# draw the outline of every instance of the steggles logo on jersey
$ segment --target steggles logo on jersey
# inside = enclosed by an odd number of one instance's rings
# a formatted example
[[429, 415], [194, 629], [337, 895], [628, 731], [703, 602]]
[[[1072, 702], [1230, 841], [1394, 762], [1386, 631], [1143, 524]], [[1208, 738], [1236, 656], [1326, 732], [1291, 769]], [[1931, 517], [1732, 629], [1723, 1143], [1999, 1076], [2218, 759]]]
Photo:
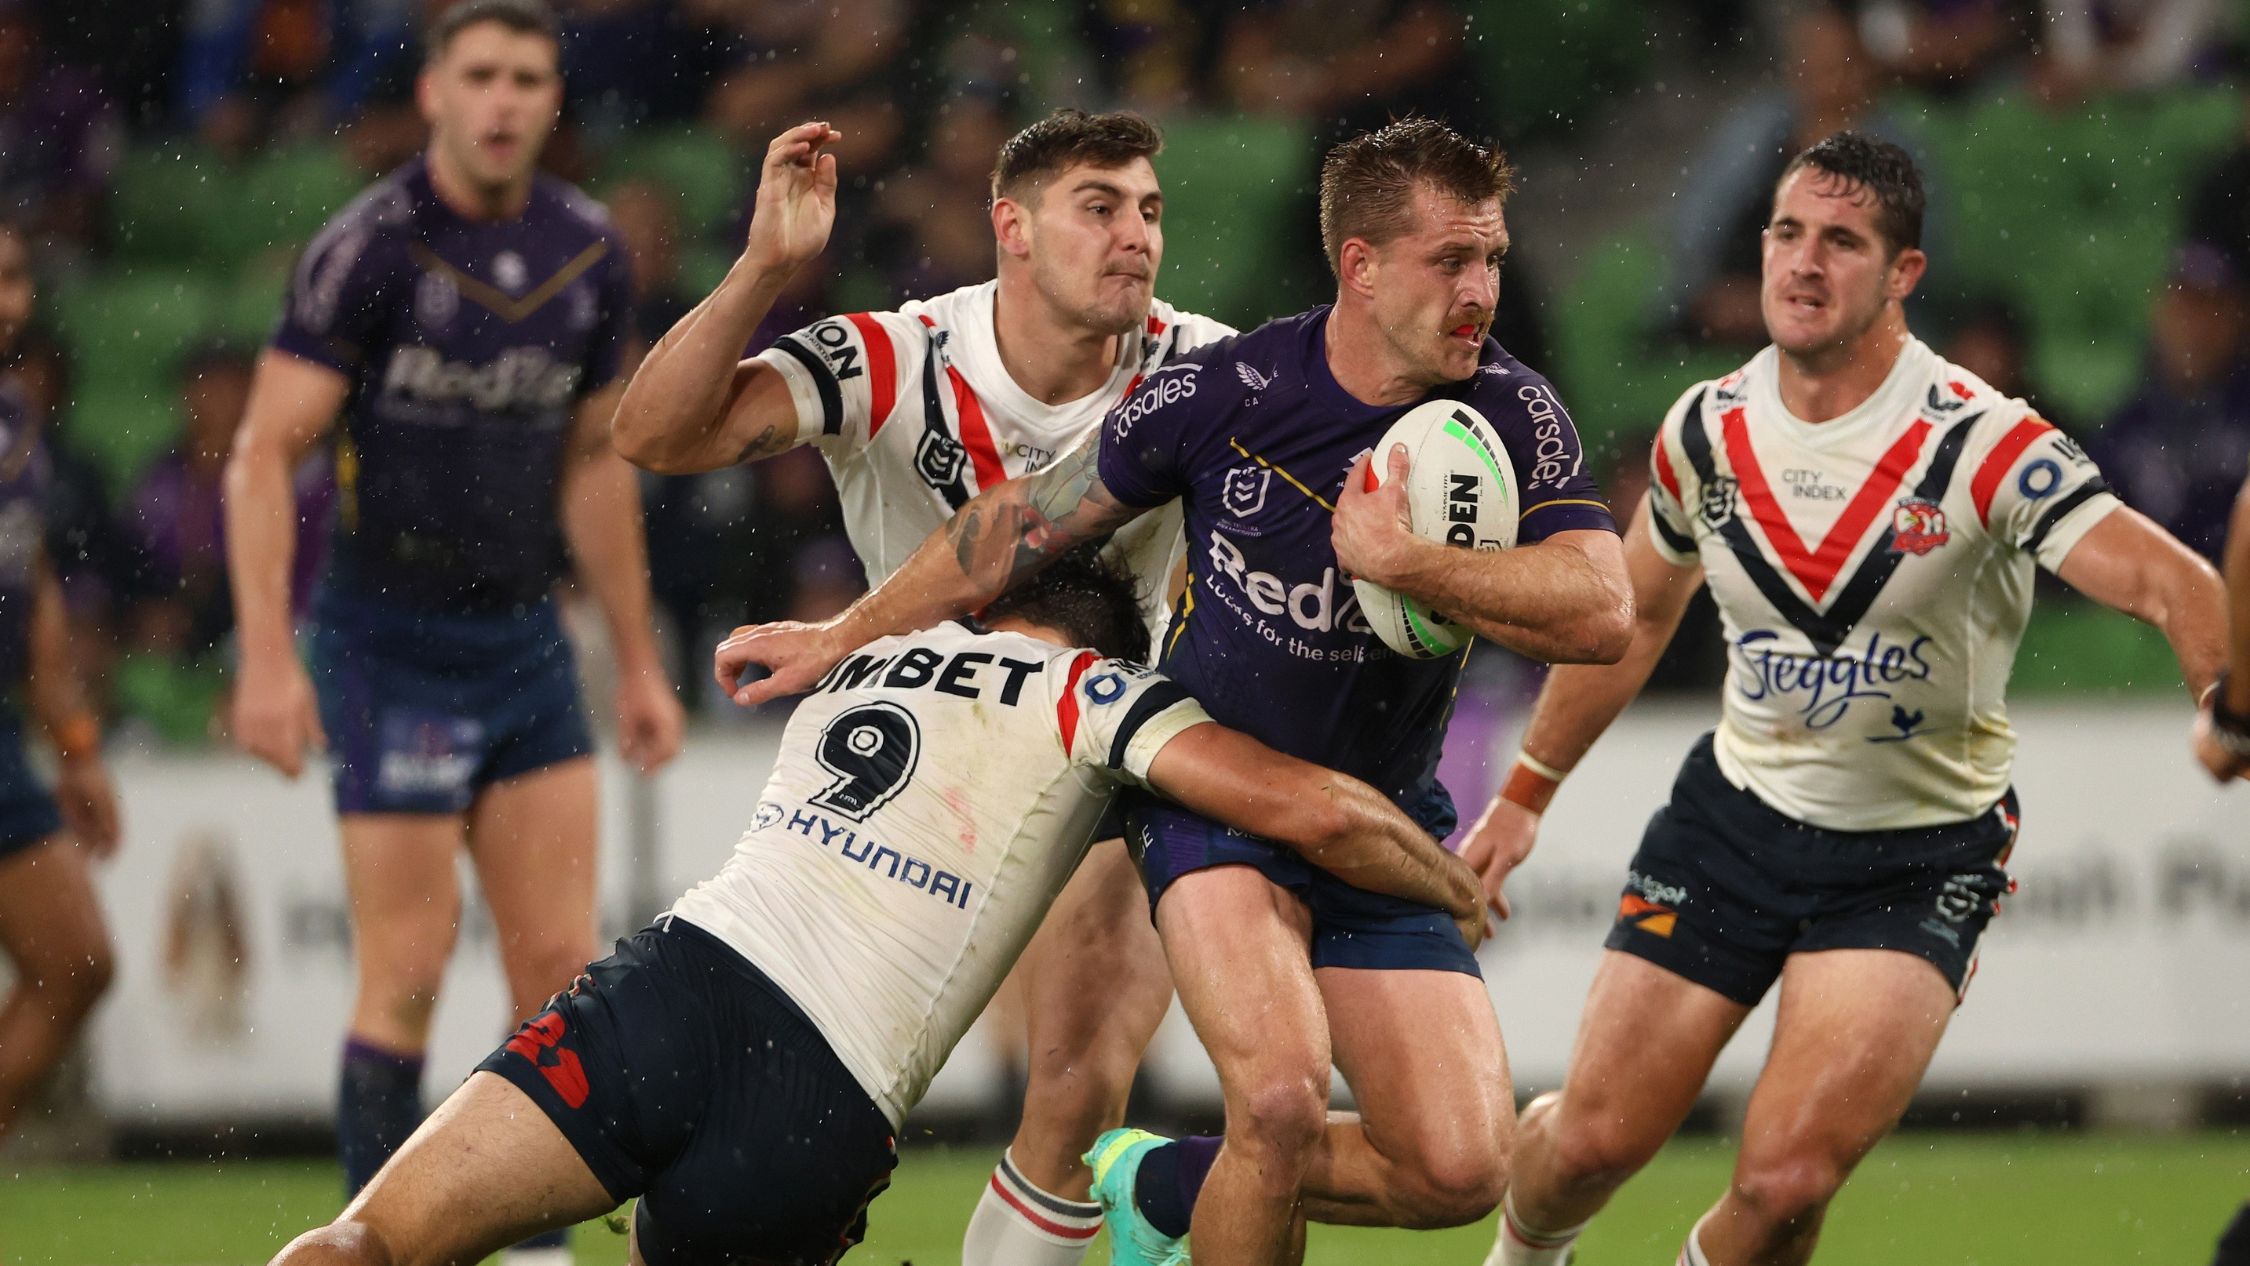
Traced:
[[1223, 491], [1223, 504], [1230, 513], [1239, 518], [1251, 517], [1263, 509], [1272, 476], [1271, 469], [1252, 465], [1236, 466], [1227, 473]]
[[1744, 698], [1755, 702], [1777, 696], [1795, 703], [1807, 729], [1827, 729], [1842, 719], [1855, 701], [1866, 699], [1893, 701], [1893, 692], [1882, 687], [1929, 680], [1935, 668], [1924, 654], [1935, 639], [1925, 634], [1906, 645], [1886, 643], [1880, 631], [1871, 632], [1865, 650], [1855, 653], [1842, 648], [1825, 657], [1781, 649], [1779, 632], [1762, 629], [1742, 633], [1735, 645], [1741, 670], [1735, 681]]
[[1707, 526], [1716, 529], [1734, 516], [1739, 481], [1729, 476], [1715, 476], [1703, 482], [1699, 492], [1698, 513]]
[[1920, 497], [1907, 497], [1899, 500], [1894, 511], [1893, 538], [1890, 548], [1893, 552], [1922, 556], [1947, 543], [1950, 538], [1945, 512], [1935, 503]]
[[915, 464], [917, 473], [934, 488], [942, 490], [958, 480], [968, 455], [961, 444], [935, 429], [925, 431], [916, 447]]

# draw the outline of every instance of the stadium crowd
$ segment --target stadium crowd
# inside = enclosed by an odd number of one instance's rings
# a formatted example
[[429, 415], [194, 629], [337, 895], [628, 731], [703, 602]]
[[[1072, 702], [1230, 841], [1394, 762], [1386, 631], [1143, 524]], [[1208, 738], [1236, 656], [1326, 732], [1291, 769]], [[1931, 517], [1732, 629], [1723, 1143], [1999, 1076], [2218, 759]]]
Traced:
[[[998, 141], [1054, 105], [1129, 105], [1165, 121], [1172, 223], [1162, 295], [1245, 326], [1319, 298], [1325, 277], [1311, 211], [1315, 156], [1336, 139], [1409, 110], [1435, 114], [1518, 147], [1586, 143], [1623, 102], [1663, 95], [1652, 48], [1728, 69], [1727, 109], [1679, 172], [1668, 216], [1589, 251], [1576, 278], [1510, 274], [1495, 335], [1558, 382], [1620, 502], [1637, 497], [1648, 436], [1678, 384], [1733, 364], [1759, 343], [1755, 243], [1766, 191], [1789, 153], [1846, 125], [1903, 143], [1934, 173], [1930, 253], [1951, 263], [1914, 318], [1946, 355], [2019, 395], [2085, 442], [2129, 502], [2214, 559], [2250, 433], [2250, 141], [2242, 95], [2244, 33], [2209, 0], [1863, 0], [1859, 4], [1489, 0], [1038, 0], [576, 0], [563, 6], [567, 111], [545, 163], [604, 198], [631, 250], [640, 338], [657, 338], [725, 272], [746, 227], [757, 152], [780, 127], [812, 115], [835, 122], [844, 180], [834, 245], [778, 305], [751, 350], [820, 313], [880, 308], [992, 275], [984, 190]], [[8, 0], [0, 5], [0, 212], [33, 233], [41, 315], [8, 368], [44, 423], [58, 473], [49, 545], [65, 580], [81, 669], [106, 719], [174, 743], [205, 742], [224, 713], [231, 617], [221, 536], [221, 477], [259, 346], [304, 241], [347, 197], [423, 144], [411, 87], [430, 4], [399, 0]], [[821, 459], [801, 449], [762, 464], [644, 483], [655, 597], [692, 706], [705, 705], [698, 662], [718, 631], [749, 621], [827, 616], [863, 587]], [[336, 479], [325, 455], [299, 473], [298, 596], [317, 572]], [[1689, 650], [1658, 681], [1715, 682]]]

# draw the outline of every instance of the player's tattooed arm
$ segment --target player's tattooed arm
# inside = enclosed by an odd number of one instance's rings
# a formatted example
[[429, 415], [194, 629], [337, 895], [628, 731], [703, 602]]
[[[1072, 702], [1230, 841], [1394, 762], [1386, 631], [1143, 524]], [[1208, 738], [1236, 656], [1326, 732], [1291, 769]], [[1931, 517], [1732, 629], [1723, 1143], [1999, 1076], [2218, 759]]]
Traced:
[[[837, 618], [820, 625], [786, 623], [736, 629], [714, 655], [714, 678], [745, 707], [809, 688], [846, 655], [876, 638], [916, 630], [976, 611], [1073, 546], [1109, 534], [1144, 512], [1121, 503], [1099, 479], [1097, 441], [1092, 439], [1042, 471], [990, 487], [962, 507], [947, 524], [932, 533], [890, 577]], [[769, 670], [763, 679], [743, 685], [743, 673], [753, 665]]]
[[996, 576], [1002, 581], [990, 594], [996, 597], [1077, 544], [1109, 535], [1142, 512], [1118, 501], [1099, 479], [1097, 442], [1089, 441], [1039, 472], [999, 485], [969, 502], [944, 529], [962, 576], [990, 583]]

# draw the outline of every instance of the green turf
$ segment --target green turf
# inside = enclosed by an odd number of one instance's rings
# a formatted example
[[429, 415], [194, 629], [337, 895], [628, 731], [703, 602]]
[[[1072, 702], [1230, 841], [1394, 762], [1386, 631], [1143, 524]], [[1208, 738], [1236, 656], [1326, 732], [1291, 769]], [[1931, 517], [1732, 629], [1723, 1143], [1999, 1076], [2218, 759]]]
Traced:
[[[2250, 1137], [2211, 1134], [2176, 1137], [1916, 1135], [1889, 1140], [1865, 1163], [1832, 1212], [1818, 1261], [1828, 1266], [1979, 1266], [2039, 1262], [2205, 1262], [2221, 1226], [2250, 1189]], [[260, 1262], [300, 1230], [333, 1214], [339, 1203], [334, 1167], [305, 1161], [38, 1168], [0, 1176], [0, 1261], [9, 1266], [89, 1266], [93, 1263], [192, 1266]], [[994, 1160], [989, 1151], [932, 1149], [909, 1152], [890, 1191], [874, 1207], [869, 1240], [846, 1259], [867, 1266], [950, 1266], [958, 1260], [960, 1229]], [[1582, 1240], [1581, 1266], [1668, 1261], [1692, 1219], [1717, 1195], [1728, 1170], [1730, 1148], [1718, 1142], [1677, 1143], [1629, 1186]], [[1490, 1244], [1489, 1224], [1432, 1234], [1314, 1228], [1307, 1255], [1314, 1266], [1366, 1263], [1475, 1264]], [[578, 1230], [578, 1260], [610, 1266], [623, 1260], [622, 1240], [595, 1225]], [[1086, 1266], [1107, 1266], [1098, 1245]]]

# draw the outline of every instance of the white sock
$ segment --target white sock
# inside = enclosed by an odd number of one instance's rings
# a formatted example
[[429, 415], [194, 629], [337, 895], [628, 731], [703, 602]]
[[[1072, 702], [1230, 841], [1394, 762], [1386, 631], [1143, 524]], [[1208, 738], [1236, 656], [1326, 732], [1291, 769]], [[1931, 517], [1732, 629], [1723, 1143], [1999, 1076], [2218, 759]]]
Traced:
[[571, 1248], [564, 1246], [533, 1248], [510, 1247], [502, 1251], [499, 1258], [503, 1266], [571, 1266], [574, 1260]]
[[1502, 1217], [1494, 1247], [1486, 1260], [1485, 1266], [1561, 1266], [1568, 1261], [1572, 1245], [1587, 1223], [1552, 1232], [1527, 1227], [1515, 1212], [1512, 1187], [1503, 1198]]
[[1677, 1261], [1677, 1266], [1711, 1266], [1699, 1243], [1699, 1237], [1702, 1226], [1709, 1216], [1708, 1212], [1704, 1217], [1699, 1219], [1687, 1237]]
[[1068, 1201], [1038, 1189], [1014, 1167], [1011, 1155], [1004, 1152], [974, 1211], [963, 1240], [962, 1266], [1077, 1266], [1103, 1223], [1099, 1204]]

